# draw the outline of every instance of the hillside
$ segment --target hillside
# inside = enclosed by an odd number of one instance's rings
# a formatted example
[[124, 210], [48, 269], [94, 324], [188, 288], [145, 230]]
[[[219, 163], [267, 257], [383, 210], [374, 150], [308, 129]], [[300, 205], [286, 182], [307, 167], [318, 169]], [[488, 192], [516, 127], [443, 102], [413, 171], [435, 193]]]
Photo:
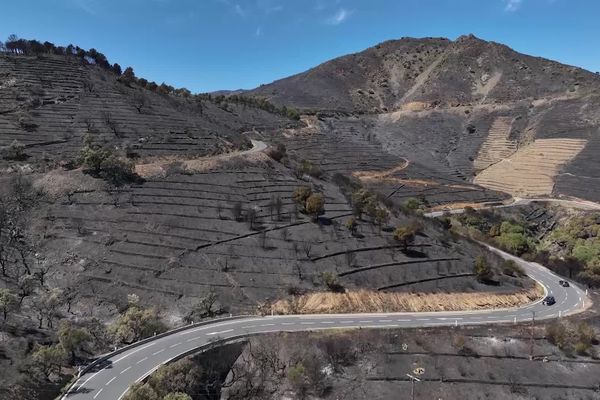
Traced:
[[503, 45], [484, 41], [469, 34], [454, 41], [433, 38], [419, 39], [408, 38], [385, 42], [361, 52], [329, 61], [306, 72], [259, 87], [248, 93], [265, 97], [273, 103], [296, 107], [319, 115], [318, 132], [325, 136], [337, 136], [342, 125], [360, 125], [366, 137], [385, 148], [387, 153], [411, 161], [405, 173], [420, 173], [426, 166], [430, 176], [473, 183], [494, 190], [521, 197], [568, 196], [600, 201], [600, 186], [596, 184], [600, 171], [600, 162], [592, 156], [600, 150], [600, 76], [581, 69], [518, 53]]
[[[579, 184], [581, 179], [595, 180], [598, 100], [592, 92], [599, 80], [589, 73], [517, 54], [502, 46], [467, 37], [455, 42], [439, 39], [389, 41], [364, 53], [332, 61], [304, 74], [247, 93], [192, 95], [189, 91], [151, 83], [107, 63], [94, 51], [0, 53], [0, 287], [7, 305], [0, 348], [0, 367], [11, 370], [0, 381], [0, 394], [29, 399], [44, 398], [30, 393], [18, 397], [5, 387], [44, 389], [53, 395], [66, 377], [63, 367], [85, 363], [90, 356], [179, 324], [225, 313], [312, 312], [310, 308], [296, 309], [305, 296], [326, 299], [343, 292], [355, 300], [354, 309], [369, 311], [374, 299], [382, 300], [387, 311], [406, 310], [391, 300], [399, 292], [431, 298], [430, 293], [461, 293], [465, 307], [480, 298], [477, 308], [520, 304], [538, 296], [533, 282], [476, 243], [452, 233], [448, 220], [435, 221], [422, 217], [423, 210], [486, 203], [499, 203], [524, 190], [520, 178], [523, 168], [545, 175], [535, 189], [592, 198], [597, 187]], [[88, 333], [88, 341], [56, 369], [41, 370], [37, 344], [57, 346], [57, 327], [60, 321]], [[112, 328], [128, 313], [139, 312], [153, 324], [143, 334], [119, 336]], [[461, 63], [475, 59], [477, 80], [488, 70], [490, 82], [477, 93], [465, 91], [474, 79]], [[519, 162], [511, 175], [494, 171], [515, 153]], [[527, 99], [511, 85], [536, 94]], [[330, 311], [352, 311], [329, 303]], [[299, 116], [295, 108], [316, 110]], [[489, 71], [496, 64], [502, 77]], [[527, 74], [517, 82], [514, 74]]]
[[[235, 107], [220, 107], [210, 101], [191, 97], [176, 96], [149, 90], [136, 83], [127, 84], [118, 80], [119, 76], [97, 65], [83, 63], [75, 57], [44, 54], [40, 55], [16, 55], [0, 53], [0, 148], [9, 146], [15, 141], [24, 147], [24, 157], [28, 163], [28, 168], [36, 170], [67, 162], [77, 155], [86, 135], [90, 135], [96, 143], [116, 149], [130, 158], [148, 159], [174, 154], [189, 157], [216, 154], [250, 146], [249, 140], [241, 133], [256, 126], [284, 127], [291, 121], [259, 109]], [[0, 162], [0, 167], [7, 168], [12, 164], [4, 156]]]

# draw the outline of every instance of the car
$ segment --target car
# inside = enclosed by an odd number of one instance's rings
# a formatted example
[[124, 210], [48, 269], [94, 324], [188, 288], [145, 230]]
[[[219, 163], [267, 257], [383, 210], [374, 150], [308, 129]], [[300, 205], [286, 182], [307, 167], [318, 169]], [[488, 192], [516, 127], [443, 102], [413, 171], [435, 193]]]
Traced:
[[542, 304], [549, 306], [550, 306], [556, 303], [554, 296], [548, 295], [550, 296], [546, 296], [543, 301]]
[[559, 283], [562, 287], [570, 287], [570, 286], [569, 282], [564, 280], [560, 280]]

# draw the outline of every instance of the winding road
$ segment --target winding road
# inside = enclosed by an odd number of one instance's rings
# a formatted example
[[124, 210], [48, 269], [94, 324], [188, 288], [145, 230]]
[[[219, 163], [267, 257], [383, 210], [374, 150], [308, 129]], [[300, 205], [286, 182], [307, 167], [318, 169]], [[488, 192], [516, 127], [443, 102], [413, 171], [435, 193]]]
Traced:
[[488, 246], [492, 250], [506, 259], [511, 259], [523, 267], [526, 273], [543, 287], [546, 293], [551, 294], [556, 298], [556, 304], [549, 306], [543, 305], [541, 300], [518, 308], [455, 312], [401, 313], [359, 314], [264, 316], [250, 316], [233, 319], [218, 320], [199, 326], [191, 326], [134, 346], [110, 357], [81, 375], [62, 400], [118, 400], [124, 397], [130, 385], [144, 379], [159, 367], [178, 357], [197, 351], [217, 340], [231, 339], [259, 333], [306, 331], [341, 328], [402, 328], [514, 323], [531, 321], [535, 312], [535, 320], [557, 318], [582, 311], [592, 303], [584, 290], [573, 284], [569, 287], [563, 287], [558, 283], [561, 278], [539, 264], [525, 261], [509, 254]]

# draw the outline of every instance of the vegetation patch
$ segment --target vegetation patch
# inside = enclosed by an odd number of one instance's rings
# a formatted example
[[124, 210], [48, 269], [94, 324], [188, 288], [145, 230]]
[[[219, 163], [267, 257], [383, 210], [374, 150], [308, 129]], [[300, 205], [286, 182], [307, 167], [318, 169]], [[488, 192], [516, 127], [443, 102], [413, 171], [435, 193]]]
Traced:
[[530, 289], [508, 294], [480, 293], [392, 293], [363, 290], [347, 291], [343, 293], [319, 292], [296, 296], [290, 299], [279, 300], [272, 304], [272, 310], [277, 314], [361, 313], [398, 312], [460, 311], [515, 307], [537, 300], [543, 295], [542, 289], [537, 286]]

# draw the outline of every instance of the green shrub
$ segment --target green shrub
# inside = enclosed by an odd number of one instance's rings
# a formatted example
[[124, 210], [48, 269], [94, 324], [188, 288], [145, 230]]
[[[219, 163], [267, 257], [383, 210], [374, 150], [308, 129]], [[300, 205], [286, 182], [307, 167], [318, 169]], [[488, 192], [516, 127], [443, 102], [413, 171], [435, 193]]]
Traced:
[[11, 161], [23, 161], [28, 157], [25, 153], [25, 146], [16, 140], [12, 140], [14, 141], [8, 146], [0, 148], [0, 153], [2, 157], [6, 160]]
[[584, 356], [588, 354], [588, 351], [590, 347], [590, 345], [586, 343], [582, 342], [577, 342], [574, 347], [575, 351], [578, 355]]
[[493, 277], [493, 272], [486, 258], [482, 254], [475, 259], [473, 269], [474, 267], [474, 272], [478, 280], [482, 282], [490, 281]]
[[513, 276], [517, 277], [521, 277], [525, 276], [525, 273], [522, 267], [512, 260], [505, 260], [502, 265], [502, 270], [505, 275]]
[[513, 254], [517, 255], [521, 255], [529, 250], [529, 243], [526, 236], [522, 233], [512, 232], [505, 232], [496, 238], [496, 242], [504, 249]]
[[317, 220], [318, 216], [324, 214], [324, 206], [325, 202], [322, 194], [318, 193], [312, 193], [306, 200], [305, 209], [308, 214], [312, 216], [313, 220]]
[[109, 149], [93, 144], [89, 136], [85, 138], [84, 146], [81, 150], [77, 159], [77, 164], [82, 166], [87, 173], [103, 179], [115, 185], [121, 185], [125, 183], [138, 181], [140, 178], [134, 171], [134, 163], [120, 158]]

